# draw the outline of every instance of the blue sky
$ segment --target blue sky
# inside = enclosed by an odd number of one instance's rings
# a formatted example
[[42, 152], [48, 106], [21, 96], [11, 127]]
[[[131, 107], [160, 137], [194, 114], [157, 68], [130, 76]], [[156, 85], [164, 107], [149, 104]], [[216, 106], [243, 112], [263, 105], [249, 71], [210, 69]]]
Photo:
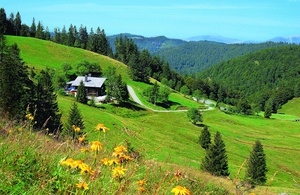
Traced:
[[147, 36], [147, 37], [164, 35], [170, 38], [186, 38], [201, 35], [217, 35], [244, 40], [252, 40], [261, 41], [270, 39], [279, 36], [289, 36], [300, 35], [300, 0], [208, 0], [204, 1], [200, 0], [153, 0], [149, 1], [143, 0], [80, 0], [53, 0], [49, 1], [33, 0], [0, 0], [0, 7], [3, 7], [6, 11], [8, 17], [12, 11], [15, 15], [19, 11], [22, 18], [22, 22], [30, 26], [34, 17], [36, 22], [41, 21], [44, 26], [48, 26], [51, 32], [56, 27], [62, 28], [65, 24], [67, 29], [71, 23], [78, 27], [83, 23], [89, 30], [92, 26], [95, 30], [98, 26], [102, 29], [109, 35], [121, 33], [129, 33]]

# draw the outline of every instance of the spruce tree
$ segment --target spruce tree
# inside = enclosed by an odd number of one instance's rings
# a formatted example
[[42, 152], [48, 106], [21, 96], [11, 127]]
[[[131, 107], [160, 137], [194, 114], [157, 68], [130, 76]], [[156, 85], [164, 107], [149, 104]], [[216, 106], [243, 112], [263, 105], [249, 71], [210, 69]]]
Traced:
[[35, 128], [39, 130], [39, 129], [44, 130], [48, 130], [49, 133], [53, 133], [55, 134], [60, 133], [61, 127], [62, 127], [61, 122], [61, 114], [58, 107], [57, 100], [57, 96], [54, 92], [54, 87], [53, 87], [51, 78], [49, 74], [49, 70], [47, 69], [46, 71], [42, 70], [38, 76], [38, 80], [36, 96], [35, 117], [36, 125], [35, 123]]
[[[73, 105], [70, 111], [67, 123], [65, 126], [62, 134], [65, 136], [73, 137], [72, 138], [73, 140], [77, 138], [77, 136], [79, 136], [83, 134], [83, 131], [85, 127], [84, 124], [84, 122], [79, 109], [77, 103], [73, 103]], [[80, 132], [76, 133], [75, 132], [73, 128], [73, 125], [80, 128]]]
[[12, 46], [6, 47], [4, 40], [1, 45], [0, 70], [0, 106], [3, 112], [8, 114], [9, 117], [12, 118], [20, 119], [25, 116], [25, 112], [26, 108], [31, 102], [31, 98], [32, 94], [31, 94], [33, 87], [33, 82], [29, 78], [27, 69], [24, 65], [20, 56], [20, 51], [17, 45], [13, 44]]
[[87, 104], [87, 95], [85, 87], [83, 81], [81, 81], [80, 84], [77, 89], [76, 100], [76, 101], [80, 103]]
[[266, 158], [263, 149], [263, 147], [260, 141], [256, 141], [250, 154], [250, 156], [247, 164], [247, 168], [245, 176], [245, 180], [252, 184], [253, 185], [258, 185], [263, 184], [265, 183], [267, 179], [266, 176], [267, 171]]
[[201, 132], [199, 139], [199, 142], [202, 148], [207, 149], [208, 149], [211, 143], [211, 135], [209, 131], [207, 126], [205, 125], [202, 131]]
[[35, 37], [36, 35], [36, 29], [35, 18], [33, 18], [32, 23], [32, 25], [30, 27], [30, 35], [31, 37]]
[[217, 176], [229, 176], [228, 167], [228, 162], [226, 153], [225, 144], [222, 139], [221, 134], [217, 132], [214, 138], [214, 144], [211, 144], [206, 152], [206, 155], [202, 162], [201, 167], [201, 169]]

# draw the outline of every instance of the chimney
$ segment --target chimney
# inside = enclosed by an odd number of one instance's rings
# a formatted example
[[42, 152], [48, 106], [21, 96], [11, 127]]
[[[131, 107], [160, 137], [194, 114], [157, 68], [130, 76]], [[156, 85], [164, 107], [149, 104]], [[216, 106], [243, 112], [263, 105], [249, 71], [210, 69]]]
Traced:
[[88, 77], [89, 76], [85, 75], [85, 82], [88, 82]]

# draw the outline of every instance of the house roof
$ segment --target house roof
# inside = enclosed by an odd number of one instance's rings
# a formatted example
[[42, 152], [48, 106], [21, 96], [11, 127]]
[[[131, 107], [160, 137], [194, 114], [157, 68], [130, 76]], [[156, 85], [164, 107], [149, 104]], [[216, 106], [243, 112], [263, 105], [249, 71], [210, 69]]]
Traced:
[[73, 81], [67, 82], [73, 86], [79, 86], [81, 81], [83, 81], [85, 87], [88, 87], [101, 88], [106, 79], [107, 78], [93, 77], [87, 77], [87, 82], [86, 80], [86, 76], [79, 76]]

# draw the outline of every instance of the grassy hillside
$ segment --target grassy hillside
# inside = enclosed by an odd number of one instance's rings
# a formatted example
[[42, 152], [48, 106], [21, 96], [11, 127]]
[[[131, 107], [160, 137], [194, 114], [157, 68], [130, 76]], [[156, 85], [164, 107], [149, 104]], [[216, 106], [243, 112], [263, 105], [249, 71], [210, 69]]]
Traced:
[[[267, 158], [268, 173], [267, 176], [269, 180], [277, 170], [278, 172], [273, 182], [253, 190], [258, 194], [264, 194], [267, 190], [270, 194], [286, 192], [292, 194], [299, 192], [299, 188], [295, 186], [295, 182], [300, 182], [300, 152], [298, 145], [300, 136], [299, 127], [299, 123], [290, 120], [278, 119], [266, 119], [259, 117], [232, 115], [226, 114], [218, 110], [211, 111], [203, 113], [204, 123], [208, 126], [213, 136], [218, 130], [222, 135], [225, 142], [228, 155], [229, 163], [230, 179], [213, 177], [198, 170], [202, 159], [204, 158], [205, 152], [197, 143], [202, 128], [191, 124], [187, 118], [186, 113], [182, 112], [174, 113], [158, 113], [146, 110], [133, 103], [127, 107], [119, 107], [112, 105], [104, 105], [99, 108], [90, 107], [85, 105], [79, 105], [86, 126], [87, 136], [90, 141], [94, 141], [99, 135], [93, 130], [98, 123], [102, 123], [111, 129], [105, 136], [105, 147], [112, 148], [120, 144], [125, 144], [127, 139], [136, 150], [140, 151], [147, 160], [154, 160], [160, 163], [165, 167], [172, 165], [174, 169], [187, 170], [198, 179], [207, 181], [214, 186], [221, 186], [234, 193], [235, 186], [231, 183], [243, 162], [248, 156], [254, 142], [258, 139], [262, 142]], [[143, 84], [130, 81], [126, 75], [126, 66], [116, 61], [81, 49], [71, 48], [44, 41], [29, 38], [15, 37], [7, 37], [9, 43], [17, 42], [22, 52], [22, 57], [27, 64], [40, 69], [46, 66], [59, 69], [60, 64], [68, 60], [70, 63], [81, 61], [81, 57], [87, 60], [93, 60], [102, 62], [104, 70], [107, 66], [117, 66], [119, 71], [127, 78], [128, 83], [132, 84], [137, 92], [148, 86]], [[72, 97], [58, 96], [59, 108], [63, 115], [63, 122], [68, 116], [69, 111], [74, 100]], [[193, 101], [185, 99], [179, 94], [174, 93], [171, 96], [173, 102], [178, 101], [182, 105], [191, 106]], [[245, 166], [238, 177], [242, 178], [244, 174]], [[69, 143], [58, 145], [59, 149]], [[36, 52], [40, 52], [42, 57], [39, 57]], [[63, 154], [55, 159], [63, 158]], [[69, 56], [64, 53], [69, 51]], [[61, 62], [55, 58], [61, 58]], [[138, 174], [145, 174], [142, 171]], [[38, 47], [40, 51], [35, 51]], [[52, 155], [48, 152], [47, 156]], [[56, 53], [57, 50], [61, 51]], [[66, 155], [72, 154], [71, 152]]]
[[285, 115], [290, 115], [300, 118], [300, 109], [299, 111], [300, 105], [300, 98], [294, 98], [284, 105], [283, 105], [281, 109], [278, 110], [278, 113], [281, 113]]
[[6, 40], [8, 45], [15, 43], [17, 43], [21, 51], [21, 57], [25, 62], [25, 64], [31, 67], [38, 69], [42, 69], [46, 67], [52, 68], [60, 71], [62, 63], [70, 63], [71, 65], [75, 65], [80, 62], [85, 60], [98, 63], [104, 71], [108, 66], [113, 66], [117, 68], [117, 73], [120, 73], [125, 80], [129, 79], [127, 72], [127, 67], [122, 63], [105, 56], [101, 55], [82, 49], [69, 47], [64, 45], [57, 44], [53, 42], [46, 41], [34, 38], [24, 37], [10, 36], [6, 36]]
[[[139, 97], [142, 98], [142, 91], [151, 85], [148, 84], [136, 82], [129, 79], [128, 70], [126, 65], [120, 62], [105, 56], [92, 52], [78, 48], [74, 48], [34, 38], [11, 36], [6, 36], [7, 40], [7, 44], [17, 43], [21, 51], [21, 57], [25, 63], [25, 64], [38, 70], [48, 67], [54, 69], [58, 71], [62, 71], [61, 65], [67, 62], [74, 66], [78, 63], [85, 60], [91, 62], [95, 62], [99, 64], [104, 72], [110, 65], [116, 68], [117, 74], [121, 74], [126, 83], [131, 85], [139, 94]], [[199, 107], [200, 105], [192, 100], [188, 100], [181, 95], [175, 93], [171, 94], [173, 103], [180, 106], [190, 106]], [[144, 100], [143, 103], [149, 107], [160, 110], [166, 109], [161, 107], [151, 105]], [[170, 109], [175, 109], [174, 107]]]

